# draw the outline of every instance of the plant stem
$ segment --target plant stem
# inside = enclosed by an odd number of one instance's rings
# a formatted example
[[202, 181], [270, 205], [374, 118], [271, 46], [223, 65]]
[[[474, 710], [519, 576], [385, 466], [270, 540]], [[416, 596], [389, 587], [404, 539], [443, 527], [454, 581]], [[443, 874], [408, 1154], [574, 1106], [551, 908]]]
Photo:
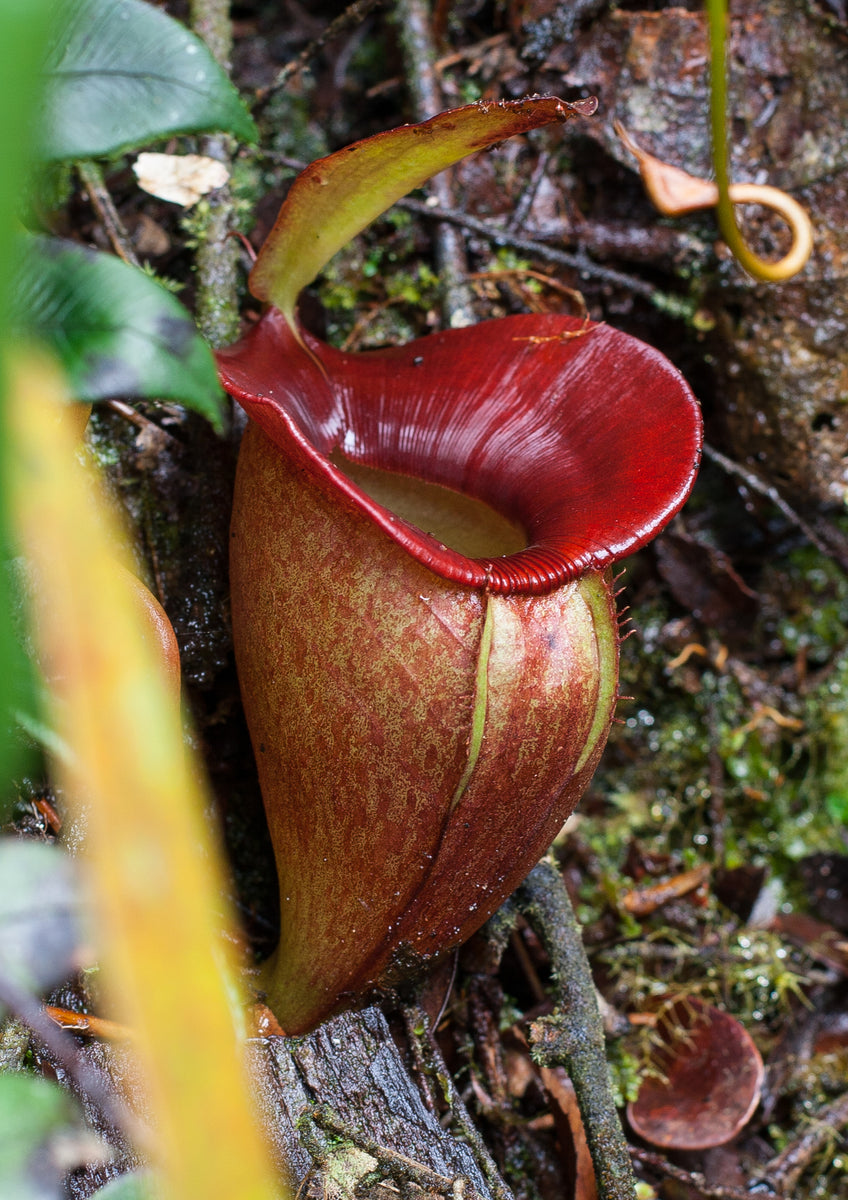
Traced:
[[540, 241], [515, 234], [484, 221], [454, 209], [428, 206], [420, 201], [406, 197], [397, 202], [397, 206], [433, 220], [448, 222], [480, 234], [496, 245], [508, 245], [522, 252], [541, 257], [549, 261], [580, 272], [584, 276], [594, 278], [615, 285], [642, 296], [661, 307], [663, 296], [660, 290], [645, 281], [594, 262], [583, 253], [571, 253], [559, 250]]
[[360, 1149], [376, 1160], [381, 1170], [401, 1186], [407, 1182], [412, 1182], [425, 1191], [463, 1197], [467, 1200], [476, 1200], [477, 1194], [464, 1177], [459, 1176], [452, 1178], [439, 1174], [424, 1164], [415, 1161], [393, 1149], [383, 1146], [363, 1133], [353, 1130], [340, 1120], [327, 1104], [319, 1104], [307, 1110], [304, 1115], [327, 1132], [338, 1137], [349, 1139]]
[[[206, 216], [199, 234], [199, 245], [195, 256], [197, 280], [196, 319], [200, 331], [214, 349], [235, 340], [239, 330], [238, 295], [238, 245], [230, 235], [234, 228], [234, 209], [229, 184], [207, 195], [205, 202]], [[227, 70], [232, 49], [232, 31], [229, 15], [229, 0], [191, 0], [191, 23], [194, 30], [204, 41], [219, 64]], [[201, 138], [201, 153], [229, 165], [232, 158], [233, 142], [228, 136], [215, 134]]]
[[570, 1075], [575, 1091], [596, 1176], [599, 1200], [634, 1200], [636, 1193], [630, 1155], [613, 1100], [606, 1057], [604, 1031], [595, 995], [594, 983], [579, 928], [562, 876], [552, 863], [546, 859], [535, 867], [517, 893], [519, 905], [535, 928], [549, 954], [558, 991], [556, 1013], [531, 1024], [534, 1060], [545, 1066], [562, 1065]]
[[232, 28], [229, 15], [230, 5], [229, 0], [190, 0], [190, 20], [192, 29], [206, 44], [212, 55], [221, 67], [229, 72], [232, 47]]
[[[750, 1190], [718, 1185], [708, 1185], [702, 1174], [681, 1167], [670, 1162], [658, 1153], [647, 1149], [631, 1147], [631, 1157], [656, 1172], [682, 1185], [686, 1190], [685, 1194], [694, 1193], [701, 1200], [747, 1200], [752, 1194]], [[763, 1190], [757, 1193], [761, 1200], [775, 1200], [775, 1192]]]
[[822, 1108], [801, 1135], [787, 1145], [778, 1156], [770, 1161], [764, 1169], [765, 1177], [779, 1195], [793, 1195], [800, 1176], [813, 1158], [848, 1122], [848, 1091], [829, 1104]]
[[844, 570], [848, 570], [848, 564], [835, 549], [830, 547], [818, 536], [816, 532], [783, 498], [776, 487], [766, 482], [753, 471], [729, 458], [705, 442], [703, 449], [704, 457], [715, 463], [726, 472], [742, 480], [745, 485], [774, 504], [786, 519], [793, 525], [824, 555], [839, 561]]
[[497, 1167], [454, 1084], [453, 1079], [432, 1032], [427, 1015], [419, 1003], [404, 1008], [403, 1012], [408, 1036], [417, 1042], [417, 1049], [434, 1083], [441, 1093], [450, 1110], [451, 1122], [455, 1132], [470, 1148], [496, 1200], [512, 1200], [512, 1194], [502, 1179]]
[[[327, 43], [363, 22], [373, 9], [383, 2], [383, 0], [354, 0], [343, 12], [333, 19], [321, 33], [309, 43], [298, 55], [283, 66], [269, 86], [256, 90], [257, 104], [264, 104], [269, 97], [284, 86], [290, 78], [309, 63]], [[257, 109], [255, 105], [253, 111], [255, 116]]]
[[[421, 122], [441, 111], [444, 105], [435, 68], [436, 52], [432, 31], [431, 17], [427, 0], [396, 0], [396, 16], [404, 57], [407, 81], [416, 121]], [[452, 329], [475, 324], [471, 291], [467, 282], [467, 263], [463, 236], [454, 225], [439, 223], [436, 232], [436, 256], [442, 291], [442, 311], [445, 324]], [[442, 171], [431, 180], [429, 189], [441, 209], [450, 209], [455, 206], [451, 176]]]
[[102, 170], [99, 165], [91, 161], [77, 163], [77, 171], [98, 217], [105, 230], [114, 251], [125, 263], [137, 267], [141, 265], [130, 238], [105, 184]]

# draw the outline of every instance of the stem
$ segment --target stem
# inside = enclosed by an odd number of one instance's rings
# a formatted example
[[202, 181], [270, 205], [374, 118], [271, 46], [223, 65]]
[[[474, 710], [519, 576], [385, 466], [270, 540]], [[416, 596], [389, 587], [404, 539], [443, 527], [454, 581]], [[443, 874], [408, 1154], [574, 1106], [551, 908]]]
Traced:
[[230, 0], [190, 0], [190, 20], [192, 29], [205, 43], [219, 65], [229, 72], [232, 47], [232, 28], [229, 16]]
[[517, 893], [520, 906], [531, 921], [548, 952], [559, 994], [555, 1014], [532, 1023], [531, 1032], [534, 1059], [544, 1066], [563, 1065], [572, 1080], [596, 1176], [599, 1200], [635, 1200], [635, 1182], [628, 1147], [618, 1118], [610, 1084], [603, 1026], [596, 999], [594, 984], [579, 926], [559, 870], [545, 859], [535, 867]]
[[[767, 282], [781, 282], [795, 274], [803, 267], [812, 249], [812, 231], [809, 219], [801, 206], [777, 189], [748, 185], [731, 185], [729, 181], [726, 121], [727, 101], [727, 71], [726, 54], [728, 19], [727, 0], [707, 0], [710, 49], [710, 116], [714, 166], [718, 190], [717, 217], [722, 234], [730, 249], [745, 270], [755, 278]], [[763, 259], [749, 249], [736, 222], [733, 203], [763, 203], [778, 211], [790, 225], [793, 235], [793, 244], [788, 254], [775, 264]]]
[[124, 262], [135, 267], [140, 267], [140, 262], [131, 242], [130, 237], [122, 221], [104, 181], [103, 173], [99, 165], [91, 161], [77, 162], [77, 171], [98, 217], [105, 230], [114, 251]]
[[[427, 0], [397, 0], [395, 10], [403, 50], [407, 79], [416, 121], [421, 122], [441, 111], [444, 105], [435, 68], [436, 52]], [[467, 263], [463, 236], [455, 226], [441, 223], [436, 228], [436, 256], [442, 292], [442, 311], [445, 324], [452, 328], [464, 327], [475, 323], [472, 305], [472, 293], [467, 281]], [[446, 172], [441, 172], [430, 181], [429, 190], [442, 209], [455, 207], [451, 176]]]
[[[451, 1074], [433, 1034], [428, 1017], [419, 1003], [404, 1007], [403, 1013], [409, 1038], [417, 1042], [417, 1050], [434, 1083], [440, 1091], [450, 1111], [451, 1123], [454, 1131], [470, 1148], [495, 1200], [512, 1200], [512, 1193], [502, 1179], [496, 1165], [454, 1084]], [[420, 1037], [415, 1031], [418, 1026], [422, 1031]]]
[[800, 1176], [813, 1158], [848, 1122], [848, 1091], [827, 1106], [822, 1108], [801, 1135], [784, 1148], [782, 1152], [768, 1163], [764, 1170], [765, 1177], [780, 1195], [792, 1196]]
[[593, 262], [585, 253], [571, 253], [559, 250], [540, 241], [515, 234], [452, 208], [430, 207], [420, 201], [406, 197], [397, 202], [397, 206], [427, 218], [451, 223], [483, 236], [496, 245], [507, 245], [531, 255], [536, 255], [546, 260], [576, 271], [582, 275], [615, 285], [642, 296], [661, 307], [663, 294], [656, 288], [643, 280]]
[[[257, 105], [264, 104], [273, 93], [284, 87], [290, 78], [309, 63], [327, 43], [363, 22], [373, 9], [383, 2], [383, 0], [354, 0], [343, 12], [333, 19], [321, 33], [309, 43], [298, 55], [283, 66], [269, 86], [257, 90], [256, 97]], [[258, 109], [254, 106], [254, 116]]]
[[377, 1142], [363, 1133], [353, 1130], [333, 1112], [329, 1105], [319, 1104], [307, 1110], [304, 1115], [314, 1123], [332, 1135], [352, 1141], [357, 1147], [376, 1160], [380, 1168], [391, 1178], [402, 1186], [405, 1182], [412, 1182], [424, 1191], [463, 1196], [468, 1200], [475, 1200], [477, 1193], [461, 1175], [451, 1178], [440, 1174], [427, 1166]]
[[[234, 208], [229, 185], [225, 185], [205, 197], [206, 216], [198, 235], [199, 243], [195, 258], [197, 282], [196, 319], [200, 331], [214, 349], [235, 340], [239, 331], [238, 293], [238, 244], [230, 235], [234, 228]], [[191, 24], [193, 29], [205, 42], [218, 63], [225, 69], [229, 69], [229, 59], [232, 49], [232, 29], [229, 17], [229, 0], [191, 0]], [[230, 166], [233, 146], [231, 137], [215, 134], [201, 138], [201, 152]]]
[[715, 463], [726, 472], [742, 480], [745, 485], [774, 504], [786, 519], [801, 532], [824, 556], [836, 559], [848, 571], [848, 565], [833, 548], [829, 547], [817, 534], [813, 528], [788, 504], [774, 486], [764, 481], [753, 471], [729, 458], [705, 442], [703, 449], [703, 454], [705, 458]]
[[[631, 1157], [651, 1170], [679, 1183], [687, 1190], [684, 1194], [694, 1194], [701, 1200], [748, 1200], [753, 1193], [749, 1190], [708, 1184], [704, 1176], [698, 1172], [689, 1170], [672, 1163], [656, 1152], [641, 1148], [631, 1147]], [[756, 1193], [761, 1200], [776, 1200], [775, 1193], [770, 1190], [761, 1190]]]

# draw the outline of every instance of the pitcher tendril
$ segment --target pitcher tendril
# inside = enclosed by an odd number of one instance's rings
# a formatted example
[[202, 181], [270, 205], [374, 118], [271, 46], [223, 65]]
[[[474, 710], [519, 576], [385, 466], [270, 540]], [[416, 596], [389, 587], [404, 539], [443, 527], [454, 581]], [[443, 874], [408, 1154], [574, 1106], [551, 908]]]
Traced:
[[[728, 172], [728, 152], [726, 126], [727, 94], [726, 52], [727, 32], [727, 0], [707, 0], [707, 9], [710, 45], [710, 111], [713, 157], [718, 192], [717, 217], [722, 234], [732, 252], [744, 269], [755, 278], [768, 282], [783, 282], [801, 270], [809, 258], [813, 245], [812, 225], [804, 209], [790, 197], [779, 190], [765, 185], [745, 184], [730, 184]], [[766, 261], [750, 250], [736, 222], [733, 206], [738, 203], [759, 203], [778, 212], [786, 221], [792, 233], [793, 241], [789, 252], [776, 263]]]
[[[729, 182], [726, 125], [727, 90], [726, 65], [726, 0], [707, 0], [710, 43], [710, 112], [715, 182], [696, 177], [649, 154], [638, 145], [619, 122], [614, 123], [615, 132], [637, 159], [645, 188], [656, 208], [665, 215], [674, 216], [715, 206], [720, 230], [729, 248], [744, 269], [755, 279], [773, 283], [786, 281], [799, 272], [809, 259], [813, 245], [813, 226], [805, 209], [787, 193], [775, 187], [751, 183], [733, 183]], [[737, 223], [733, 209], [736, 204], [757, 204], [777, 212], [788, 225], [792, 236], [790, 250], [775, 263], [763, 259], [749, 248]]]

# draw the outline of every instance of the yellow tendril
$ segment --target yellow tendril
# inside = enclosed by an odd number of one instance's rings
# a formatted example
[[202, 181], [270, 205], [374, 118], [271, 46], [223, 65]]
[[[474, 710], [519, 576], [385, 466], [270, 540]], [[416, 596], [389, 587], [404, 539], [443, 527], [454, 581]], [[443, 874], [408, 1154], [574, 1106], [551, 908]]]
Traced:
[[[755, 278], [768, 282], [782, 282], [800, 271], [810, 256], [813, 242], [812, 226], [805, 210], [781, 190], [763, 185], [729, 183], [726, 125], [727, 90], [726, 57], [727, 23], [727, 0], [707, 0], [710, 47], [710, 72], [711, 94], [710, 110], [714, 165], [718, 191], [717, 218], [723, 237], [740, 264]], [[786, 221], [792, 233], [793, 243], [788, 254], [774, 264], [762, 259], [748, 247], [736, 222], [733, 205], [737, 203], [758, 203], [777, 211]]]
[[[727, 86], [726, 75], [726, 0], [707, 0], [710, 43], [710, 115], [716, 182], [700, 179], [649, 154], [640, 148], [618, 121], [614, 123], [615, 132], [638, 160], [640, 172], [649, 197], [660, 212], [673, 216], [715, 206], [720, 230], [729, 248], [746, 271], [755, 278], [768, 282], [783, 282], [798, 273], [809, 259], [813, 245], [812, 223], [805, 209], [787, 193], [768, 185], [729, 182], [726, 125]], [[787, 254], [776, 262], [765, 261], [749, 248], [736, 222], [733, 206], [737, 204], [759, 204], [776, 212], [786, 221], [792, 235], [792, 243]]]

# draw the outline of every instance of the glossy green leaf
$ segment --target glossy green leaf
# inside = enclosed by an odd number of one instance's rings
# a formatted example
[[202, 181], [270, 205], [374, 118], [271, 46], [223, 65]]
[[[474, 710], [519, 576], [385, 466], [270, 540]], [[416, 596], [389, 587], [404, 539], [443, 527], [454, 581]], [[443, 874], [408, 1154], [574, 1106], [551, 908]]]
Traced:
[[574, 117], [592, 115], [598, 103], [593, 98], [571, 104], [554, 97], [540, 97], [512, 102], [479, 103], [444, 112], [422, 124], [405, 126], [365, 139], [309, 165], [293, 183], [270, 234], [262, 248], [249, 280], [254, 296], [272, 302], [292, 323], [298, 294], [342, 246], [400, 198], [452, 163], [510, 137], [550, 123], [564, 123]]
[[218, 429], [222, 425], [222, 395], [211, 354], [182, 305], [148, 276], [111, 256], [84, 249], [73, 243], [27, 236], [20, 270], [17, 319], [22, 327], [51, 347], [66, 368], [76, 400], [93, 401], [121, 395], [175, 400], [209, 418]]
[[224, 130], [247, 142], [256, 139], [255, 126], [235, 89], [202, 42], [176, 21], [143, 0], [66, 0], [47, 60], [47, 82], [42, 152], [51, 159], [78, 159], [106, 156], [177, 132]]
[[[29, 0], [25, 3], [0, 3], [0, 77], [3, 83], [0, 99], [0, 283], [0, 563], [9, 559], [6, 507], [4, 448], [7, 444], [5, 399], [6, 379], [3, 355], [7, 338], [7, 318], [12, 290], [12, 245], [21, 196], [25, 190], [27, 162], [32, 143], [32, 113], [38, 104], [39, 66], [44, 56], [47, 39], [49, 18], [55, 6], [52, 0]], [[14, 627], [12, 582], [6, 570], [0, 568], [0, 818], [4, 817], [10, 776], [20, 765], [17, 742], [13, 735], [9, 710], [16, 702], [15, 685], [23, 676], [24, 661]]]
[[60, 1156], [51, 1156], [51, 1141], [81, 1124], [69, 1095], [44, 1079], [22, 1073], [0, 1074], [0, 1196], [13, 1200], [60, 1200], [66, 1194], [61, 1182], [62, 1169]]

